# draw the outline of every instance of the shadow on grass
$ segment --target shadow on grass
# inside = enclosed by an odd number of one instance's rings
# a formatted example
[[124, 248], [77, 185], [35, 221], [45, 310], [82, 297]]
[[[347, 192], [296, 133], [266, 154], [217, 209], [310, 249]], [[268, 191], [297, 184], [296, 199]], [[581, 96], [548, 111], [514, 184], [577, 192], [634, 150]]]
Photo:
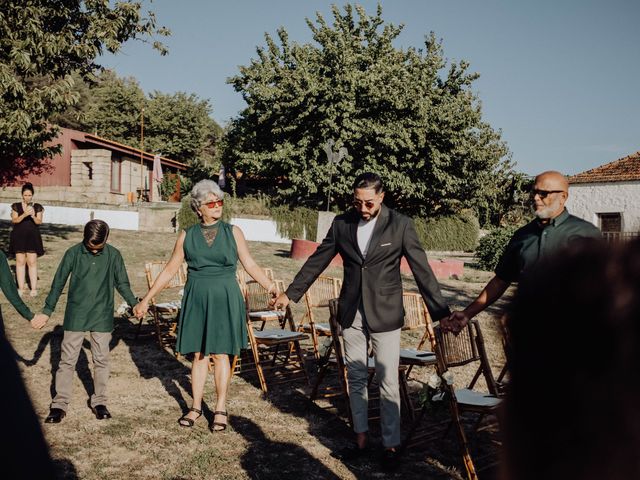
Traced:
[[[44, 334], [41, 338], [37, 346], [31, 359], [27, 359], [16, 353], [16, 358], [26, 366], [30, 367], [38, 363], [46, 347], [50, 345], [50, 355], [51, 375], [50, 392], [52, 399], [55, 395], [55, 374], [58, 369], [61, 357], [61, 346], [64, 334], [64, 330], [62, 325], [56, 325], [53, 330]], [[92, 377], [88, 357], [86, 351], [90, 350], [90, 342], [85, 339], [82, 346], [75, 369], [82, 383], [89, 398], [94, 392]]]
[[311, 455], [307, 450], [293, 443], [278, 442], [270, 440], [256, 423], [244, 416], [234, 416], [231, 420], [234, 430], [245, 438], [249, 445], [241, 460], [241, 464], [248, 477], [256, 480], [266, 478], [293, 479], [305, 478], [310, 479], [340, 479], [319, 460]]
[[80, 478], [74, 465], [70, 460], [66, 459], [53, 459], [53, 463], [55, 474], [55, 478], [61, 480], [76, 480]]
[[[158, 378], [167, 392], [183, 410], [187, 410], [187, 404], [180, 390], [179, 386], [188, 391], [192, 390], [188, 378], [190, 370], [186, 367], [170, 353], [158, 347], [153, 336], [146, 336], [134, 339], [137, 326], [126, 319], [117, 316], [114, 320], [114, 329], [109, 350], [113, 350], [121, 340], [128, 346], [131, 357], [135, 364], [141, 377], [146, 379]], [[47, 346], [50, 346], [51, 380], [50, 391], [52, 398], [55, 394], [55, 374], [59, 366], [61, 355], [61, 345], [64, 333], [62, 325], [56, 325], [53, 330], [44, 334], [40, 340], [31, 359], [25, 358], [16, 353], [16, 359], [28, 367], [38, 364]], [[89, 363], [90, 342], [85, 338], [76, 365], [76, 371], [90, 399], [94, 391], [91, 369]]]
[[[158, 345], [155, 335], [141, 335], [136, 338], [137, 324], [121, 317], [114, 317], [114, 330], [111, 345], [111, 350], [121, 341], [127, 345], [132, 359], [141, 377], [146, 379], [157, 378], [161, 383], [166, 392], [173, 398], [183, 411], [188, 410], [191, 400], [186, 401], [179, 387], [191, 393], [191, 384], [189, 379], [190, 369], [181, 363], [174, 355]], [[143, 334], [146, 327], [143, 323]]]

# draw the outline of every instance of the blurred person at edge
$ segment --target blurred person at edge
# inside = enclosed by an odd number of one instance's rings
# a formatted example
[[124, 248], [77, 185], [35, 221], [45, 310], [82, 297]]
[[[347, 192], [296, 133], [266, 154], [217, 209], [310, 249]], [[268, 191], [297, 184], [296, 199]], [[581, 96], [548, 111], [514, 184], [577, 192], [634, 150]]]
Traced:
[[508, 357], [511, 375], [504, 412], [504, 479], [512, 480], [627, 480], [640, 478], [640, 376], [637, 371], [640, 361], [640, 241], [614, 246], [599, 242], [586, 242], [560, 251], [555, 255], [542, 261], [520, 282], [507, 322], [509, 344]]

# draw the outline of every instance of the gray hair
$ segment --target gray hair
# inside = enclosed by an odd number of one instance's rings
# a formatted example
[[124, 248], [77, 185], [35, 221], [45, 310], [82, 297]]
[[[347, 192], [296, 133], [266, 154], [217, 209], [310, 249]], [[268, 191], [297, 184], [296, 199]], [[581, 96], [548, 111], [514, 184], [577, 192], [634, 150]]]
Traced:
[[205, 179], [196, 183], [192, 189], [190, 194], [191, 198], [190, 205], [193, 211], [197, 212], [199, 208], [206, 200], [209, 194], [213, 194], [220, 200], [224, 200], [224, 193], [218, 185], [217, 183], [212, 180]]

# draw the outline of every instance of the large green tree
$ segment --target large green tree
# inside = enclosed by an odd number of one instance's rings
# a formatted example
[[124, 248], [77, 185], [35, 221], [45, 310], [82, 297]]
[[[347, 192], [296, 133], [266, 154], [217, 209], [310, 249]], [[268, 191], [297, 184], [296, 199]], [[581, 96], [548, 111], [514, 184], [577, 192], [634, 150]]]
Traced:
[[[443, 55], [442, 43], [432, 33], [426, 37], [424, 48], [398, 49], [393, 44], [403, 28], [384, 22], [380, 5], [375, 16], [369, 16], [362, 7], [346, 5], [343, 10], [334, 5], [332, 25], [320, 14], [307, 23], [313, 34], [314, 43], [300, 44], [290, 41], [285, 29], [278, 30], [278, 41], [266, 34], [266, 46], [257, 49], [258, 57], [229, 80], [248, 105], [231, 124], [226, 139], [224, 158], [228, 166], [254, 177], [268, 178], [279, 184], [276, 194], [281, 201], [320, 203], [326, 201], [330, 180], [341, 207], [347, 206], [352, 179], [361, 171], [372, 170], [382, 175], [387, 183], [390, 203], [409, 213], [436, 216], [487, 203], [486, 197], [492, 195], [500, 172], [510, 169], [508, 150], [499, 133], [482, 119], [480, 102], [471, 87], [478, 74], [469, 73], [466, 61], [448, 64]], [[330, 138], [348, 149], [348, 155], [334, 166], [329, 165], [322, 146]]]
[[45, 143], [55, 138], [57, 129], [50, 122], [52, 116], [65, 110], [76, 103], [80, 97], [74, 89], [73, 71], [83, 76], [99, 70], [95, 59], [105, 51], [116, 53], [123, 43], [131, 39], [141, 39], [152, 42], [163, 54], [165, 50], [161, 43], [153, 40], [154, 36], [169, 34], [168, 30], [156, 27], [156, 19], [152, 12], [142, 13], [142, 2], [134, 1], [78, 0], [2, 0], [0, 10], [0, 182], [11, 181], [26, 173], [39, 171], [47, 165], [42, 160], [60, 150], [55, 146], [46, 147]]
[[145, 112], [147, 119], [145, 148], [155, 152], [161, 152], [166, 155], [181, 161], [189, 161], [198, 160], [206, 164], [210, 164], [214, 161], [215, 145], [220, 141], [221, 129], [215, 121], [210, 117], [211, 107], [208, 100], [203, 100], [194, 94], [179, 92], [172, 94], [166, 94], [159, 92], [155, 92], [150, 95]]

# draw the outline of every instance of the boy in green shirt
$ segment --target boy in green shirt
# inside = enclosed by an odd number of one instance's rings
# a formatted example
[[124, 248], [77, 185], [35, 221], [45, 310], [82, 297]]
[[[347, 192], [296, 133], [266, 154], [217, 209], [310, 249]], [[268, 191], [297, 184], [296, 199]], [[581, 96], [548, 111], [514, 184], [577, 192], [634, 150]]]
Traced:
[[94, 393], [91, 397], [90, 404], [92, 411], [98, 419], [109, 419], [111, 415], [106, 406], [107, 397], [106, 390], [109, 373], [109, 345], [113, 329], [114, 305], [114, 287], [130, 306], [134, 306], [137, 301], [131, 290], [125, 266], [120, 252], [114, 247], [107, 244], [109, 226], [102, 220], [92, 220], [85, 225], [83, 242], [73, 246], [66, 251], [53, 279], [50, 292], [46, 299], [43, 314], [50, 316], [55, 307], [69, 276], [71, 275], [64, 321], [64, 336], [61, 347], [61, 358], [55, 378], [55, 386], [56, 394], [44, 423], [58, 423], [64, 418], [71, 396], [73, 374], [86, 332], [90, 334], [91, 350], [94, 367]]

